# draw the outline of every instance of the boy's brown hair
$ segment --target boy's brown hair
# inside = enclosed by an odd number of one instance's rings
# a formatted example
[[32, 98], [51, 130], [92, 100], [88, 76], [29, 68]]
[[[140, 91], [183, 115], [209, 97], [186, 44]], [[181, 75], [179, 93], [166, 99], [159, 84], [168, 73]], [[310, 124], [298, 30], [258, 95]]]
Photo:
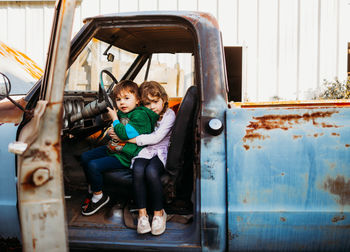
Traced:
[[157, 97], [162, 99], [164, 103], [164, 107], [160, 115], [161, 116], [164, 114], [168, 107], [168, 95], [162, 85], [155, 81], [145, 81], [140, 85], [139, 90], [141, 101], [143, 104], [150, 101], [148, 97], [149, 95], [155, 97]]
[[111, 95], [114, 101], [116, 99], [119, 94], [123, 91], [126, 91], [131, 93], [134, 94], [138, 101], [139, 99], [140, 101], [139, 90], [138, 85], [134, 82], [130, 80], [123, 80], [116, 84], [112, 91]]

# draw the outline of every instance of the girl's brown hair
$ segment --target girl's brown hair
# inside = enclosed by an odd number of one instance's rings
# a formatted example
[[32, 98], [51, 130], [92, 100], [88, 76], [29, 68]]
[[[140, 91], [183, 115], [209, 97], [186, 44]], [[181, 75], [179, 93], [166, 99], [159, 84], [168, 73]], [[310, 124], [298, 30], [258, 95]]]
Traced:
[[150, 101], [148, 97], [149, 95], [153, 97], [157, 97], [162, 99], [164, 103], [164, 106], [162, 111], [160, 114], [160, 118], [161, 118], [163, 114], [164, 114], [168, 107], [168, 95], [162, 85], [155, 81], [145, 81], [140, 85], [139, 90], [141, 101], [144, 104]]

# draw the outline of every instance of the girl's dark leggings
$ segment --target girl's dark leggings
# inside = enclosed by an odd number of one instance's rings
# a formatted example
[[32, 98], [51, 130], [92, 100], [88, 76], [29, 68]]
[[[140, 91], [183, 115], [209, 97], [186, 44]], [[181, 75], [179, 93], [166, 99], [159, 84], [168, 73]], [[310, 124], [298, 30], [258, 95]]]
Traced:
[[152, 210], [157, 211], [163, 209], [163, 189], [160, 178], [164, 171], [164, 166], [157, 155], [151, 159], [139, 158], [135, 159], [133, 166], [133, 184], [135, 199], [136, 204], [138, 209], [145, 208], [147, 207], [147, 196], [151, 197], [149, 200], [152, 205]]

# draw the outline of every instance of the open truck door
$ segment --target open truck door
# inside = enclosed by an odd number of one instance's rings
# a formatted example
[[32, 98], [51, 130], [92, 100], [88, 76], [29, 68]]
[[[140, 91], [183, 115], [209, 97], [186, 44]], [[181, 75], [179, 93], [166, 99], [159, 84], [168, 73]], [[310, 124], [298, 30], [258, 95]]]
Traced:
[[67, 251], [68, 247], [62, 176], [60, 132], [61, 133], [62, 104], [68, 58], [70, 47], [71, 34], [75, 4], [75, 0], [57, 0], [54, 16], [51, 38], [44, 76], [42, 82], [40, 96], [31, 119], [19, 126], [18, 141], [12, 147], [12, 152], [17, 153], [18, 185], [18, 205], [20, 220], [23, 250], [28, 251]]

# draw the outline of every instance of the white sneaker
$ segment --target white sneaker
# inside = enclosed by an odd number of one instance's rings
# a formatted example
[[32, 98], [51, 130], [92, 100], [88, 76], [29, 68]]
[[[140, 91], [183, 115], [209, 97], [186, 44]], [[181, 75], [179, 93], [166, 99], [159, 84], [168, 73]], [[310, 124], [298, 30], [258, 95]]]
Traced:
[[142, 217], [138, 218], [137, 231], [138, 234], [143, 234], [147, 233], [151, 231], [151, 229], [149, 221], [149, 217], [147, 216], [140, 216]]
[[161, 216], [154, 216], [152, 222], [152, 232], [150, 232], [154, 235], [159, 235], [163, 234], [166, 228], [167, 215], [165, 211], [163, 209], [163, 215]]

